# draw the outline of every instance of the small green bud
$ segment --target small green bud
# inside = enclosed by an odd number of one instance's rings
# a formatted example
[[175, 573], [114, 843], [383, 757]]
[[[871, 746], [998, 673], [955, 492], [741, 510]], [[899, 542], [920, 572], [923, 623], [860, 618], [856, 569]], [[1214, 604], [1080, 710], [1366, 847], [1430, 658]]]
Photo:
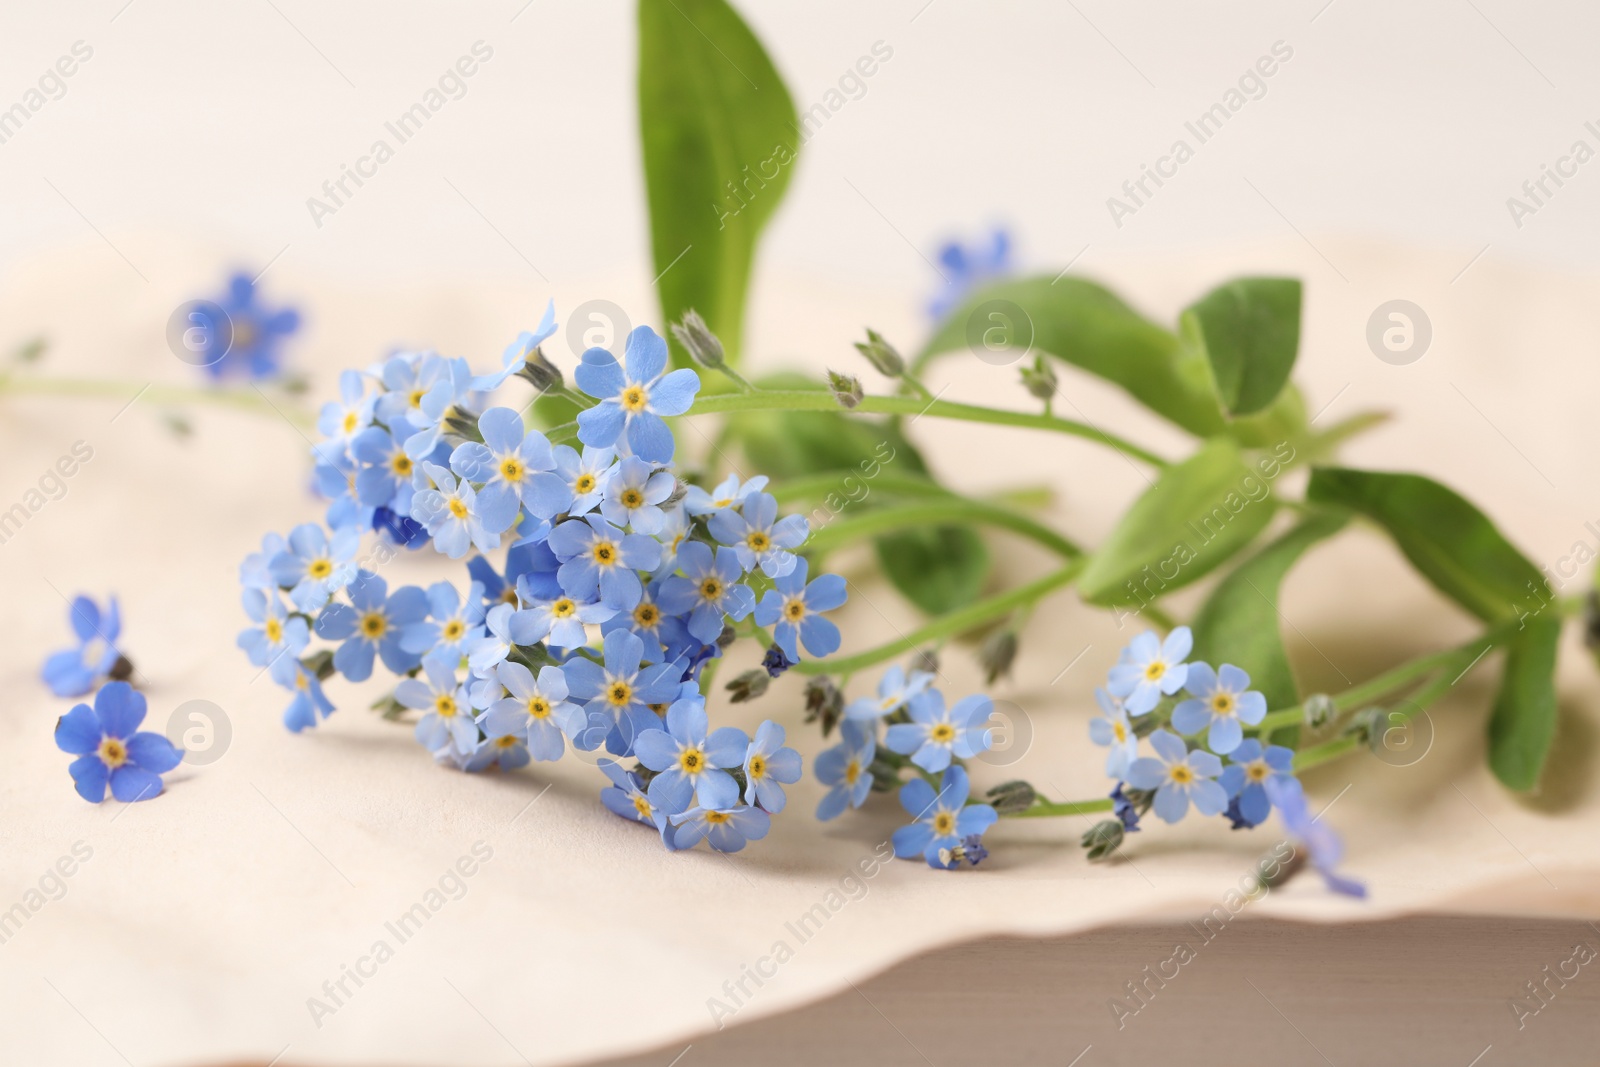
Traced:
[[820, 722], [822, 735], [826, 738], [841, 719], [843, 708], [843, 696], [829, 676], [821, 675], [809, 678], [804, 689], [805, 711], [805, 723]]
[[845, 409], [854, 409], [864, 397], [864, 389], [859, 379], [853, 376], [845, 375], [830, 369], [827, 373], [828, 386], [836, 401]]
[[856, 342], [855, 347], [879, 373], [891, 378], [897, 378], [904, 374], [906, 366], [903, 356], [879, 334], [868, 328], [866, 342]]
[[931, 647], [920, 650], [913, 655], [909, 665], [911, 670], [936, 675], [940, 674], [940, 660], [937, 650]]
[[1032, 367], [1023, 367], [1020, 372], [1022, 381], [1029, 394], [1040, 401], [1049, 401], [1057, 392], [1058, 380], [1053, 368], [1042, 354], [1036, 358]]
[[333, 662], [333, 654], [331, 650], [323, 649], [302, 658], [300, 662], [305, 669], [320, 681], [325, 681], [335, 673]]
[[482, 443], [483, 439], [477, 424], [477, 416], [471, 412], [452, 406], [443, 418], [443, 428], [445, 432], [468, 441]]
[[1338, 712], [1332, 696], [1319, 693], [1307, 697], [1303, 706], [1304, 724], [1312, 729], [1319, 729], [1331, 721]]
[[516, 374], [534, 386], [540, 393], [563, 389], [564, 379], [561, 371], [543, 355], [542, 349], [536, 346], [533, 350], [527, 353], [523, 364]]
[[716, 642], [719, 649], [725, 650], [734, 643], [738, 635], [736, 630], [729, 624], [725, 623], [721, 633], [720, 633]]
[[1015, 631], [1008, 628], [991, 634], [982, 644], [977, 654], [978, 661], [984, 670], [987, 684], [992, 685], [1001, 677], [1009, 675], [1018, 650], [1018, 637]]
[[731, 694], [730, 699], [732, 703], [747, 702], [765, 694], [771, 679], [766, 671], [761, 669], [752, 669], [741, 673], [724, 687]]
[[1384, 724], [1388, 714], [1385, 708], [1378, 706], [1372, 706], [1359, 710], [1342, 729], [1342, 736], [1358, 738], [1361, 742], [1369, 742], [1380, 746], [1384, 733]]
[[39, 361], [48, 349], [48, 340], [41, 335], [25, 342], [15, 350], [13, 357], [18, 363], [33, 363]]
[[1013, 780], [991, 788], [985, 795], [998, 814], [1005, 815], [1023, 811], [1033, 806], [1037, 799], [1036, 791], [1027, 781]]
[[1081, 844], [1087, 851], [1087, 859], [1092, 862], [1098, 862], [1110, 857], [1121, 846], [1125, 835], [1122, 823], [1114, 819], [1099, 822], [1082, 836]]
[[879, 792], [888, 792], [899, 788], [901, 784], [899, 773], [895, 766], [877, 758], [868, 769], [873, 778], [872, 791]]
[[725, 364], [725, 353], [721, 343], [694, 309], [686, 309], [679, 323], [672, 324], [671, 329], [674, 336], [698, 364], [710, 369], [719, 369]]

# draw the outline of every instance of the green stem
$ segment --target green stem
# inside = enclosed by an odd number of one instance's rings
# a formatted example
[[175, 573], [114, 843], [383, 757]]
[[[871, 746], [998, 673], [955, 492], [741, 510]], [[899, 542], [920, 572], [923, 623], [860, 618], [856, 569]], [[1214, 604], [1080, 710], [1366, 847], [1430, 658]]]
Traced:
[[[1155, 467], [1168, 466], [1165, 459], [1127, 440], [1083, 423], [1041, 414], [1027, 413], [938, 400], [925, 400], [915, 397], [874, 395], [865, 397], [851, 410], [858, 413], [920, 416], [925, 415], [980, 423], [1046, 430], [1080, 437], [1106, 445]], [[702, 396], [688, 414], [694, 415], [766, 410], [814, 411], [844, 411], [830, 392], [818, 390], [758, 390], [751, 393]]]
[[951, 497], [867, 509], [854, 515], [833, 520], [816, 529], [803, 547], [808, 551], [822, 553], [840, 545], [893, 530], [952, 522], [976, 523], [1000, 527], [1036, 541], [1067, 559], [1083, 556], [1083, 550], [1067, 538], [1023, 515], [1001, 508], [957, 497]]
[[1113, 810], [1113, 801], [1107, 797], [1098, 799], [1072, 802], [1055, 803], [1040, 801], [1031, 807], [1007, 816], [1014, 818], [1046, 817], [1094, 814]]
[[1060, 569], [1032, 582], [939, 617], [917, 630], [876, 648], [841, 659], [807, 660], [792, 669], [803, 674], [852, 672], [878, 664], [922, 645], [955, 636], [1008, 613], [1018, 607], [1036, 602], [1049, 593], [1072, 582], [1083, 569], [1084, 561], [1078, 558]]
[[1359, 737], [1349, 736], [1339, 738], [1298, 751], [1294, 756], [1293, 768], [1298, 773], [1325, 762], [1338, 758], [1359, 747], [1363, 743]]
[[211, 404], [279, 415], [302, 427], [315, 426], [315, 415], [294, 404], [276, 404], [257, 388], [197, 387], [177, 386], [129, 381], [40, 377], [29, 375], [0, 375], [0, 393], [14, 393], [118, 399], [126, 403], [138, 398], [165, 405]]

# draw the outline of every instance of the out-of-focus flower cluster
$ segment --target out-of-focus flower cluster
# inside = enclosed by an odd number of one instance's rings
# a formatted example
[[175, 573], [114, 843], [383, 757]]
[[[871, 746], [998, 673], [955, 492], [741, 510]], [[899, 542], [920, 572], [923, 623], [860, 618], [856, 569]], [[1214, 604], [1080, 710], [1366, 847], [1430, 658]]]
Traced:
[[[284, 716], [288, 729], [302, 731], [335, 710], [322, 685], [335, 674], [361, 683], [380, 665], [398, 678], [385, 714], [415, 717], [415, 736], [438, 762], [467, 771], [511, 768], [604, 748], [602, 800], [614, 813], [653, 826], [670, 849], [700, 842], [729, 853], [766, 834], [802, 764], [777, 723], [763, 722], [752, 737], [736, 727], [710, 728], [702, 688], [709, 667], [739, 637], [764, 640], [769, 674], [837, 650], [841, 635], [825, 614], [845, 602], [845, 584], [837, 575], [811, 577], [796, 550], [809, 534], [803, 516], [781, 517], [764, 477], [731, 478], [711, 490], [682, 482], [674, 467], [675, 441], [664, 418], [687, 412], [700, 386], [695, 370], [669, 369], [666, 343], [648, 326], [629, 334], [621, 361], [602, 347], [584, 352], [572, 392], [538, 346], [555, 331], [553, 306], [536, 330], [517, 337], [492, 373], [475, 374], [464, 359], [408, 352], [340, 378], [340, 398], [322, 408], [315, 454], [315, 489], [328, 501], [326, 521], [267, 536], [241, 567], [244, 607], [253, 624], [238, 637], [242, 650], [293, 695]], [[514, 376], [580, 403], [576, 447], [552, 442], [510, 407], [489, 406], [488, 395]], [[427, 548], [466, 565], [460, 581], [395, 587], [378, 572], [402, 550]]]

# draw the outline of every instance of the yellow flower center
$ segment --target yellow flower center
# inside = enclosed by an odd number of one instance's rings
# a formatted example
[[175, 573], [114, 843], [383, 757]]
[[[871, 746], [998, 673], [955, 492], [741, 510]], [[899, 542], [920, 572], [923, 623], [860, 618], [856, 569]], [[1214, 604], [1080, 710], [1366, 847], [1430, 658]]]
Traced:
[[607, 567], [613, 566], [617, 559], [617, 549], [614, 543], [607, 541], [598, 541], [593, 544], [592, 553], [593, 558], [597, 564]]
[[463, 520], [467, 518], [469, 514], [469, 509], [459, 496], [452, 496], [448, 502], [448, 509], [453, 517], [459, 520]]
[[127, 759], [127, 751], [123, 742], [117, 738], [106, 737], [101, 742], [98, 749], [98, 754], [101, 760], [109, 767], [114, 769], [122, 765]]
[[632, 617], [637, 624], [645, 628], [653, 628], [659, 620], [659, 612], [654, 604], [647, 602], [641, 602], [633, 612]]
[[553, 617], [563, 619], [570, 617], [576, 613], [576, 603], [569, 598], [563, 597], [553, 602], [551, 606], [551, 613]]
[[643, 504], [644, 500], [642, 493], [638, 490], [634, 488], [627, 488], [621, 495], [620, 500], [624, 507], [631, 509], [638, 508]]
[[520, 459], [513, 457], [507, 457], [500, 464], [500, 472], [505, 481], [512, 482], [517, 482], [522, 480], [526, 471]]
[[664, 718], [669, 710], [669, 705], [665, 703], [653, 703], [646, 706], [659, 717]]
[[530, 717], [541, 720], [549, 717], [551, 713], [551, 706], [547, 700], [539, 696], [534, 696], [527, 701], [527, 713]]
[[621, 680], [615, 680], [609, 686], [606, 692], [607, 701], [618, 706], [625, 706], [631, 702], [633, 690], [630, 684]]
[[704, 754], [700, 749], [691, 747], [684, 750], [680, 753], [678, 760], [680, 767], [685, 773], [693, 775], [702, 771], [705, 766]]
[[413, 460], [403, 452], [396, 452], [391, 459], [390, 465], [393, 472], [398, 475], [407, 476], [411, 474], [414, 468]]
[[496, 739], [495, 743], [496, 747], [503, 750], [510, 749], [518, 743], [518, 738], [514, 735], [506, 735]]
[[848, 762], [844, 771], [844, 780], [847, 785], [853, 786], [858, 780], [862, 772], [862, 768], [859, 759], [852, 758]]
[[595, 488], [596, 482], [595, 476], [591, 474], [586, 473], [580, 475], [574, 482], [573, 486], [575, 493], [581, 495], [591, 492]]
[[956, 816], [954, 812], [946, 810], [940, 810], [934, 817], [932, 822], [935, 833], [940, 836], [948, 836], [954, 833], [956, 822]]
[[382, 637], [387, 629], [387, 619], [381, 612], [370, 612], [362, 616], [360, 623], [360, 628], [363, 635], [369, 639], [377, 639]]
[[1232, 716], [1236, 709], [1236, 702], [1234, 697], [1231, 693], [1219, 692], [1212, 696], [1210, 703], [1213, 713], [1220, 716]]
[[748, 763], [747, 772], [750, 778], [754, 780], [758, 780], [764, 777], [765, 771], [765, 763], [764, 758], [760, 754], [750, 756]]
[[442, 629], [442, 636], [448, 641], [455, 641], [461, 638], [465, 631], [465, 626], [463, 622], [459, 620], [453, 619], [446, 623]]
[[806, 605], [803, 599], [799, 597], [787, 599], [783, 608], [783, 615], [789, 622], [799, 622], [806, 614]]
[[516, 604], [519, 600], [514, 586], [509, 584], [502, 589], [499, 599], [502, 603]]
[[459, 712], [458, 704], [452, 695], [447, 693], [441, 693], [434, 699], [434, 708], [437, 714], [443, 718], [452, 718]]
[[1114, 737], [1117, 742], [1125, 742], [1127, 738], [1127, 731], [1125, 726], [1120, 722], [1112, 722], [1112, 728]]
[[731, 820], [731, 816], [727, 813], [716, 811], [707, 811], [705, 814], [705, 821], [710, 824], [715, 825], [725, 824]]
[[638, 794], [633, 799], [634, 805], [641, 819], [646, 820], [652, 820], [652, 810], [651, 806], [646, 798], [643, 794]]
[[1175, 764], [1170, 769], [1169, 774], [1172, 781], [1179, 784], [1189, 784], [1195, 780], [1195, 776], [1193, 772], [1187, 764]]
[[421, 401], [425, 394], [425, 390], [419, 389], [413, 389], [408, 396], [408, 405], [412, 408], [419, 408]]
[[956, 736], [956, 731], [952, 723], [939, 723], [934, 725], [930, 732], [930, 738], [934, 741], [941, 744], [950, 744]]
[[748, 547], [754, 552], [760, 553], [766, 551], [771, 545], [771, 539], [767, 533], [760, 531], [752, 531], [747, 535], [746, 542]]
[[307, 572], [310, 577], [317, 580], [325, 579], [332, 573], [333, 565], [330, 559], [324, 557], [312, 560], [307, 567]]
[[1270, 768], [1263, 762], [1254, 762], [1246, 766], [1246, 774], [1249, 779], [1254, 782], [1263, 782], [1270, 776]]
[[723, 586], [720, 579], [713, 577], [707, 577], [700, 583], [700, 593], [704, 600], [713, 601], [720, 599], [723, 593]]
[[1158, 660], [1154, 660], [1148, 664], [1144, 670], [1144, 676], [1146, 680], [1153, 682], [1160, 681], [1167, 671], [1167, 666], [1164, 661]]
[[344, 432], [348, 434], [356, 428], [359, 422], [357, 413], [353, 412], [348, 412], [344, 417], [342, 425]]
[[264, 625], [264, 629], [267, 639], [272, 643], [277, 643], [282, 639], [283, 627], [279, 619], [275, 618], [266, 618]]
[[644, 410], [648, 402], [648, 394], [644, 387], [639, 385], [630, 385], [623, 390], [620, 397], [621, 406], [629, 413], [636, 413]]

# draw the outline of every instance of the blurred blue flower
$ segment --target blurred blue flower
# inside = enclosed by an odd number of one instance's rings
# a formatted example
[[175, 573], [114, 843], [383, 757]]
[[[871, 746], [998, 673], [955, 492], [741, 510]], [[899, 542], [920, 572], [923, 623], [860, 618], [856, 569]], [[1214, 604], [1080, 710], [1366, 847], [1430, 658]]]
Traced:
[[1111, 669], [1107, 687], [1111, 695], [1121, 698], [1128, 713], [1136, 717], [1153, 710], [1163, 695], [1172, 695], [1184, 686], [1189, 670], [1185, 660], [1193, 645], [1192, 632], [1187, 626], [1174, 628], [1163, 643], [1154, 632], [1147, 631], [1137, 636], [1122, 653], [1118, 664]]
[[294, 695], [284, 714], [284, 725], [292, 732], [298, 733], [317, 724], [319, 715], [324, 718], [335, 710], [335, 706], [325, 695], [319, 679], [300, 662], [295, 660], [295, 675], [289, 683], [283, 683]]
[[691, 848], [704, 837], [715, 851], [727, 853], [740, 851], [748, 841], [764, 838], [770, 829], [770, 816], [761, 809], [743, 805], [723, 809], [711, 809], [697, 806], [685, 812], [670, 816], [675, 829], [673, 847], [682, 849]]
[[1102, 688], [1096, 688], [1095, 695], [1101, 714], [1090, 721], [1089, 731], [1092, 743], [1109, 748], [1106, 764], [1106, 774], [1113, 778], [1122, 778], [1137, 755], [1138, 742], [1121, 701]]
[[1336, 833], [1318, 818], [1310, 815], [1301, 783], [1289, 775], [1272, 775], [1263, 782], [1264, 789], [1272, 806], [1277, 808], [1289, 833], [1306, 848], [1311, 863], [1321, 874], [1332, 891], [1356, 897], [1366, 897], [1366, 889], [1362, 883], [1339, 875], [1335, 870], [1343, 856], [1343, 845]]
[[42, 667], [41, 678], [55, 695], [65, 697], [85, 696], [110, 675], [121, 657], [114, 644], [120, 636], [120, 610], [115, 596], [110, 597], [104, 614], [92, 598], [79, 594], [69, 605], [69, 622], [78, 642], [77, 646], [49, 654]]
[[292, 685], [298, 664], [298, 658], [308, 645], [310, 637], [307, 620], [301, 615], [290, 615], [280, 600], [276, 589], [245, 588], [242, 595], [243, 606], [248, 618], [260, 625], [243, 630], [237, 637], [238, 647], [245, 651], [252, 664], [267, 668], [272, 679], [280, 685]]
[[911, 699], [924, 691], [932, 684], [934, 677], [931, 673], [915, 670], [908, 672], [897, 663], [887, 669], [880, 680], [877, 698], [863, 697], [851, 702], [845, 709], [846, 717], [859, 720], [877, 719], [891, 714], [908, 705]]
[[214, 306], [222, 312], [221, 319], [203, 303], [195, 305], [193, 328], [185, 337], [200, 342], [200, 348], [195, 350], [196, 362], [202, 362], [208, 375], [215, 379], [236, 378], [267, 380], [280, 376], [283, 342], [297, 331], [302, 323], [299, 312], [291, 306], [272, 310], [257, 302], [258, 288], [249, 275], [240, 272], [229, 279], [228, 292]]
[[521, 368], [537, 347], [556, 332], [554, 302], [549, 301], [538, 325], [533, 332], [524, 331], [503, 351], [501, 368], [488, 374], [474, 377], [470, 383], [473, 390], [487, 392], [496, 389]]
[[952, 240], [941, 246], [937, 258], [946, 283], [929, 303], [928, 312], [933, 320], [941, 321], [976, 289], [986, 283], [1008, 276], [1014, 272], [1011, 237], [1007, 230], [996, 226], [990, 233], [986, 242], [968, 245]]

